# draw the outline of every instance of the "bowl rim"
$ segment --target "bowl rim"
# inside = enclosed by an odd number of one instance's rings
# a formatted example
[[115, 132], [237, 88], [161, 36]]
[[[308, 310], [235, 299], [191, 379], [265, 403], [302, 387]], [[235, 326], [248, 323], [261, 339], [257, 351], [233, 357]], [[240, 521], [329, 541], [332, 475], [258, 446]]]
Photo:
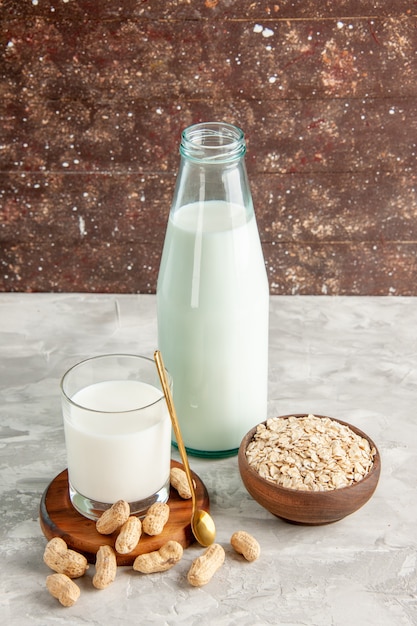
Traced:
[[[297, 495], [308, 498], [327, 498], [337, 497], [337, 494], [346, 493], [350, 490], [354, 490], [361, 486], [363, 487], [368, 481], [375, 478], [375, 472], [377, 472], [377, 481], [378, 483], [381, 466], [381, 460], [378, 448], [372, 439], [360, 429], [351, 423], [329, 416], [312, 413], [293, 413], [286, 415], [281, 415], [269, 418], [259, 423], [249, 430], [243, 438], [239, 447], [238, 456], [247, 471], [254, 477], [278, 493], [283, 493]], [[287, 419], [291, 417], [307, 417], [309, 414], [322, 419], [330, 419], [350, 428], [353, 432], [366, 439], [375, 450], [372, 466], [365, 476], [359, 481], [346, 486], [328, 490], [317, 491], [296, 489], [283, 486], [268, 480], [260, 475], [258, 471], [248, 464], [246, 454], [246, 450], [248, 445], [252, 439], [259, 425], [266, 424], [269, 419]]]

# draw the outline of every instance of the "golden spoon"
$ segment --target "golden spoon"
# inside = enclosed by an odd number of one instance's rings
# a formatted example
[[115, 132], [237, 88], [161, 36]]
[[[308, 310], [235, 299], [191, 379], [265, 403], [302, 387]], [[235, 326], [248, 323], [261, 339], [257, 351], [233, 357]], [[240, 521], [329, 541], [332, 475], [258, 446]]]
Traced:
[[192, 531], [196, 539], [202, 546], [206, 547], [210, 545], [214, 542], [216, 531], [214, 521], [208, 512], [197, 508], [196, 496], [185, 447], [183, 441], [175, 409], [171, 392], [168, 383], [161, 353], [157, 350], [154, 354], [154, 358], [166, 400], [168, 409], [177, 443], [192, 496], [192, 508], [191, 525]]

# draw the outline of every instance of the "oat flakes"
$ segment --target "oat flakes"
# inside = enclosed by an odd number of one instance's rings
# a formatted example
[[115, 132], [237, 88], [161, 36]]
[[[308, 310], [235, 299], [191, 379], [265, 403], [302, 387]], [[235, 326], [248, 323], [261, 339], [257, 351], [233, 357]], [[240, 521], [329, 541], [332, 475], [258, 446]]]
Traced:
[[311, 414], [303, 417], [272, 418], [259, 425], [252, 440], [247, 447], [246, 456], [249, 464], [265, 479], [281, 486], [293, 489], [309, 491], [323, 491], [346, 487], [363, 479], [371, 469], [376, 450], [371, 447], [368, 440], [358, 435], [349, 427], [329, 418], [321, 418]]

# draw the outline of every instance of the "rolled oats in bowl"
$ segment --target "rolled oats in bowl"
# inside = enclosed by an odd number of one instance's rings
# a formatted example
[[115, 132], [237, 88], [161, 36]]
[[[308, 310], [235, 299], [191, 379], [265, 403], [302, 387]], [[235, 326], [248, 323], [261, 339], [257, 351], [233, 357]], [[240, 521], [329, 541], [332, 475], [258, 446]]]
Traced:
[[329, 491], [349, 486], [362, 480], [369, 472], [372, 467], [376, 450], [367, 439], [354, 432], [349, 426], [330, 418], [310, 414], [303, 416], [290, 416], [286, 418], [272, 418], [258, 425], [252, 439], [246, 449], [246, 457], [248, 464], [266, 480], [286, 488], [304, 491]]

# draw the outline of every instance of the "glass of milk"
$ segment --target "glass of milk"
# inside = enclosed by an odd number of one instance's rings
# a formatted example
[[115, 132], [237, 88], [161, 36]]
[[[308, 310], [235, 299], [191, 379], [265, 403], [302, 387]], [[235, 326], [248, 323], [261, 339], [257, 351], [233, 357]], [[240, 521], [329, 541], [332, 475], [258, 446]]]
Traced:
[[129, 502], [132, 514], [144, 515], [151, 504], [157, 501], [166, 502], [168, 498], [171, 450], [171, 423], [164, 395], [154, 361], [144, 356], [121, 354], [94, 357], [80, 362], [67, 371], [60, 382], [68, 467], [70, 499], [76, 510], [89, 519], [96, 519], [115, 502], [121, 499]]

